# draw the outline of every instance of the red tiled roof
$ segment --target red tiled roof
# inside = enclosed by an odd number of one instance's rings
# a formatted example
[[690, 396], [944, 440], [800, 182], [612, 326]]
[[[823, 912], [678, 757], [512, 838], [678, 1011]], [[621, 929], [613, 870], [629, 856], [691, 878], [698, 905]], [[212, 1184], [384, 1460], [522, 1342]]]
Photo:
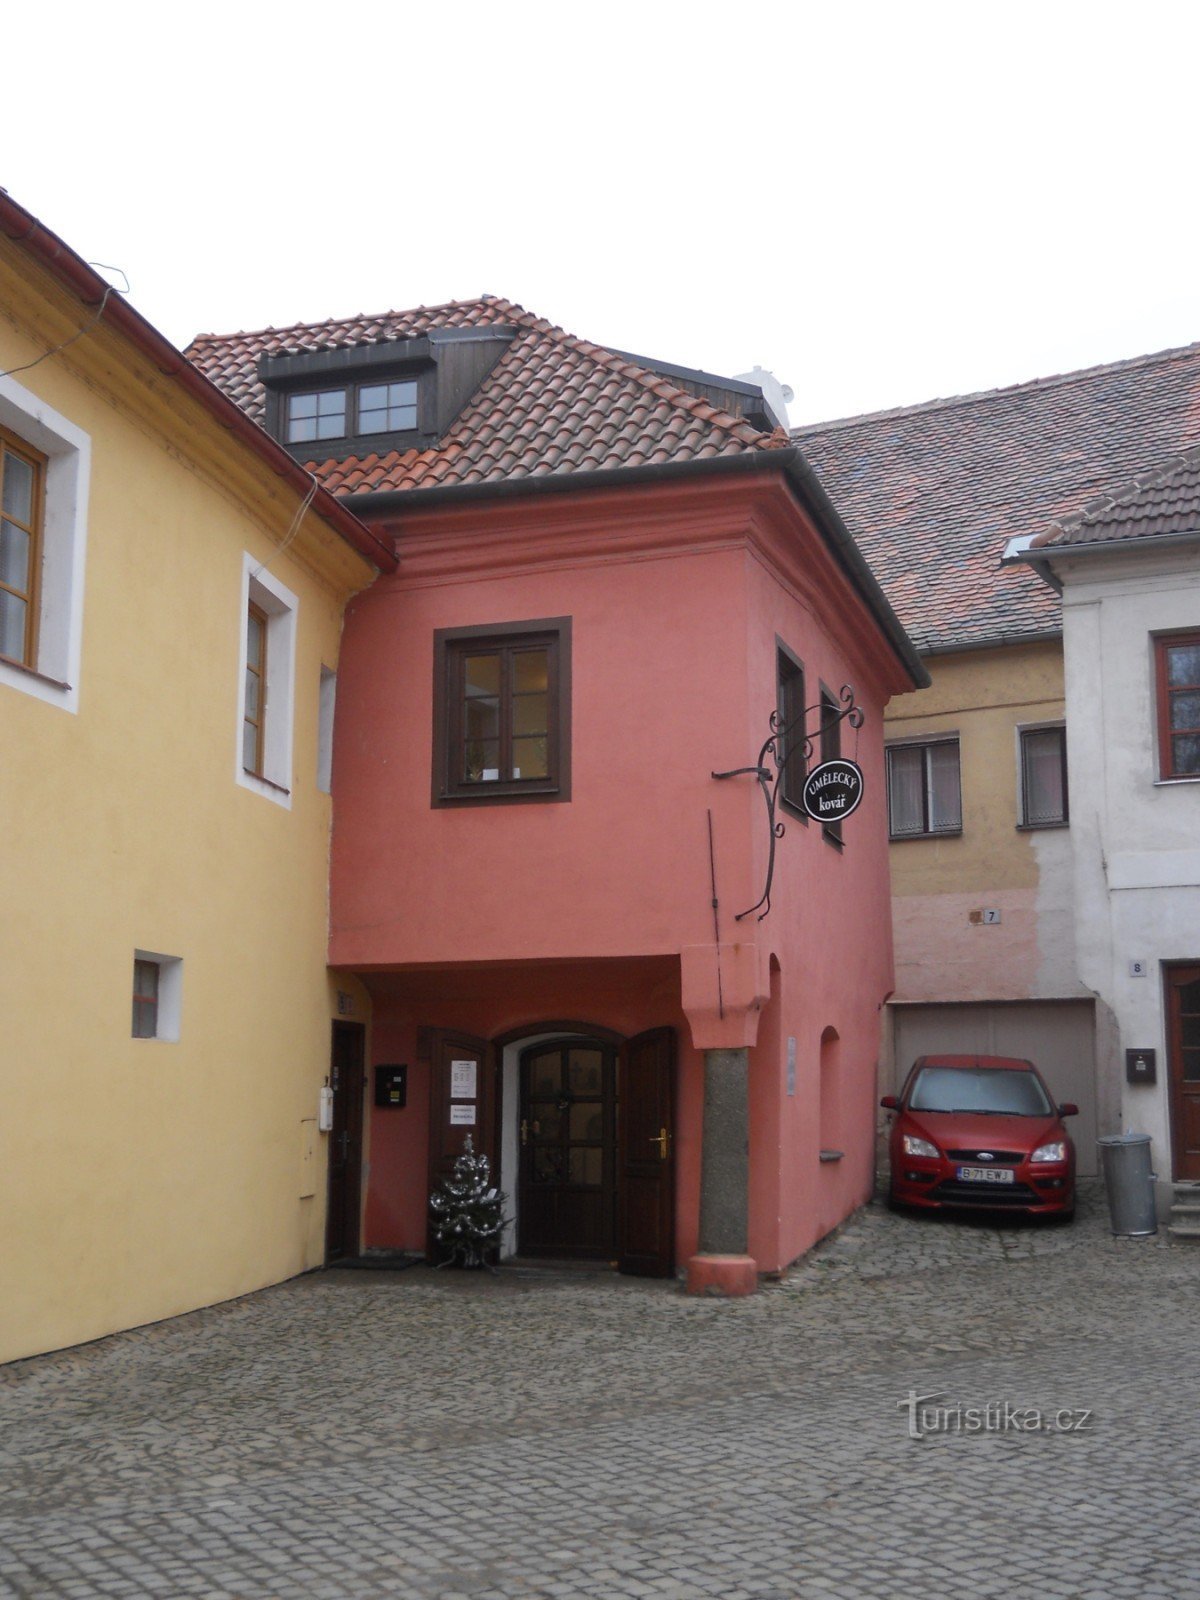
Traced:
[[918, 649], [933, 650], [1060, 631], [1060, 601], [1025, 565], [1000, 567], [1007, 539], [1037, 532], [1099, 494], [1113, 495], [1174, 453], [1200, 444], [1200, 343], [1195, 345], [979, 394], [794, 429], [792, 435], [817, 473]]
[[1159, 469], [1142, 475], [1123, 491], [1092, 500], [1079, 511], [1058, 521], [1031, 541], [1030, 550], [1054, 549], [1155, 539], [1182, 534], [1200, 534], [1200, 448], [1193, 448], [1162, 464]]
[[309, 462], [327, 488], [343, 494], [463, 486], [734, 455], [790, 445], [782, 428], [769, 434], [685, 391], [647, 367], [570, 335], [503, 299], [484, 298], [417, 310], [223, 336], [199, 335], [186, 351], [191, 360], [260, 423], [264, 416], [264, 391], [257, 372], [259, 357], [404, 341], [440, 328], [497, 326], [517, 330], [511, 344], [436, 445], [427, 448]]

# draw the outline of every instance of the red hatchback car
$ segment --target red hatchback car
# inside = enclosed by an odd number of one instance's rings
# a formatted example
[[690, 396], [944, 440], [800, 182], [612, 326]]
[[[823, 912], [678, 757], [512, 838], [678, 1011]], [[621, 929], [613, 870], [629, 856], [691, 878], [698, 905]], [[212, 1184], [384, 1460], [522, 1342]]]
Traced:
[[896, 1114], [889, 1141], [890, 1167], [889, 1201], [894, 1205], [927, 1208], [975, 1208], [1071, 1218], [1075, 1202], [1075, 1150], [1062, 1119], [1078, 1112], [1074, 1103], [1056, 1105], [1035, 1066], [1026, 1059], [973, 1055], [929, 1055], [916, 1059], [900, 1096], [886, 1095], [880, 1104]]

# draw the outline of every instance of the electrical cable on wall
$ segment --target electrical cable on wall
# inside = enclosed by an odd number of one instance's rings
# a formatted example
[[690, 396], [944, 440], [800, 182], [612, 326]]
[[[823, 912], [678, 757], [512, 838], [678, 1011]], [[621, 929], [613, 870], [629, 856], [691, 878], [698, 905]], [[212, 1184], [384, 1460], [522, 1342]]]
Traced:
[[320, 485], [315, 475], [310, 472], [311, 485], [306, 496], [297, 509], [287, 534], [272, 556], [255, 568], [251, 576], [256, 579], [265, 571], [276, 558], [284, 553], [295, 539], [304, 516], [311, 505]]
[[9, 377], [29, 370], [67, 348], [94, 328], [102, 319], [111, 293], [127, 294], [131, 291], [128, 278], [122, 268], [96, 262], [87, 262], [89, 266], [108, 272], [119, 273], [124, 281], [124, 288], [120, 289], [112, 283], [106, 285], [100, 304], [94, 315], [74, 333], [57, 345], [31, 361], [0, 372], [0, 378]]

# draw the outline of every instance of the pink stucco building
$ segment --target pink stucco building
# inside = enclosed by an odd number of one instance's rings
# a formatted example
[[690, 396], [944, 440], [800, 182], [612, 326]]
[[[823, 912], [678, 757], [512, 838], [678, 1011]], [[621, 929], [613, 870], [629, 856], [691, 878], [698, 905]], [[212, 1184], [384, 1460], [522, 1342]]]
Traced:
[[[330, 1161], [331, 1254], [425, 1248], [430, 1187], [469, 1135], [492, 1156], [513, 1217], [506, 1248], [525, 1257], [588, 1258], [655, 1275], [688, 1266], [690, 1285], [736, 1291], [793, 1260], [871, 1193], [879, 1013], [893, 987], [881, 714], [888, 698], [927, 681], [911, 646], [825, 495], [756, 387], [646, 362], [577, 341], [506, 302], [488, 299], [411, 313], [195, 342], [190, 355], [397, 549], [398, 566], [350, 603], [338, 671], [329, 962], [370, 1007], [334, 1032], [337, 1117]], [[796, 803], [804, 771], [840, 748], [865, 774], [862, 806], [839, 827], [808, 820]], [[798, 731], [764, 757], [764, 779], [713, 773], [757, 766], [775, 712]], [[784, 756], [773, 839], [767, 804]]]

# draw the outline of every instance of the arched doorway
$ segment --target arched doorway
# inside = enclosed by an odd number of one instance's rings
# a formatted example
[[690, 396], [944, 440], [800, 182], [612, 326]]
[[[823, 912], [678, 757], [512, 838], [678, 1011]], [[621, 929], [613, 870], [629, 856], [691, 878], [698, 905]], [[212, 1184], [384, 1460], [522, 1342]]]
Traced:
[[494, 1039], [503, 1106], [499, 1144], [500, 1175], [515, 1221], [505, 1235], [504, 1253], [535, 1258], [612, 1262], [624, 1273], [664, 1277], [674, 1271], [674, 1034], [670, 1028], [652, 1029], [631, 1039], [586, 1021], [530, 1025]]

